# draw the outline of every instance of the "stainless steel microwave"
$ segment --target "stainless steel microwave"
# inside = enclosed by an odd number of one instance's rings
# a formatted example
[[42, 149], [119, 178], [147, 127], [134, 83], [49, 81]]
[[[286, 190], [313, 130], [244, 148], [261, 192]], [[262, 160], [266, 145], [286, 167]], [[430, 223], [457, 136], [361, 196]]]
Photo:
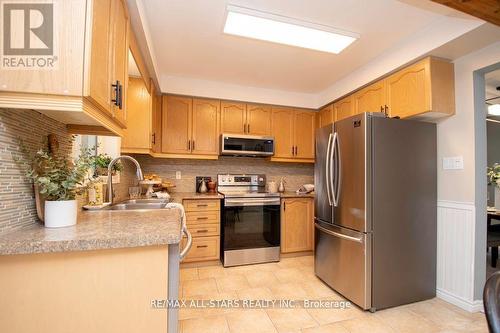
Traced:
[[274, 137], [236, 134], [221, 134], [221, 155], [240, 156], [244, 156], [265, 157], [274, 155]]

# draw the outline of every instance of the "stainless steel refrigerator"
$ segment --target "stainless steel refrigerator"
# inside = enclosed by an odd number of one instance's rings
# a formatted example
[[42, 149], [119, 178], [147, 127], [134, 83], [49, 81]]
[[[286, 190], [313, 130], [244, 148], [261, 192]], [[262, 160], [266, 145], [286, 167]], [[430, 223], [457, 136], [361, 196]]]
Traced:
[[316, 140], [315, 189], [315, 274], [339, 293], [363, 309], [375, 310], [405, 304], [435, 297], [436, 287], [437, 189], [436, 125], [431, 123], [387, 118], [381, 114], [366, 113], [350, 117], [318, 130]]

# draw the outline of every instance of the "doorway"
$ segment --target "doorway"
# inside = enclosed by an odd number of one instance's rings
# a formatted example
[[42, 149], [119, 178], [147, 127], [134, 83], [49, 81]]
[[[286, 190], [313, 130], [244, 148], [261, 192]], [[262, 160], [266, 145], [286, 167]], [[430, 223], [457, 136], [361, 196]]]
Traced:
[[487, 135], [486, 140], [487, 168], [487, 178], [488, 182], [487, 193], [487, 231], [486, 280], [494, 273], [500, 270], [500, 266], [498, 257], [500, 242], [500, 68], [484, 74], [486, 118], [486, 129]]

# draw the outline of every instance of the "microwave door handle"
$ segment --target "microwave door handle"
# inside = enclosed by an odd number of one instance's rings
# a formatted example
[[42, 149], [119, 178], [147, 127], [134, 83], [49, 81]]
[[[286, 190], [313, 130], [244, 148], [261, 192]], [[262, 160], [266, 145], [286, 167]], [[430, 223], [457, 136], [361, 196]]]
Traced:
[[330, 133], [329, 135], [327, 149], [326, 153], [325, 166], [326, 183], [327, 191], [327, 196], [329, 204], [331, 207], [333, 204], [332, 199], [332, 195], [330, 179], [331, 172], [330, 174], [331, 162], [330, 154], [333, 135]]

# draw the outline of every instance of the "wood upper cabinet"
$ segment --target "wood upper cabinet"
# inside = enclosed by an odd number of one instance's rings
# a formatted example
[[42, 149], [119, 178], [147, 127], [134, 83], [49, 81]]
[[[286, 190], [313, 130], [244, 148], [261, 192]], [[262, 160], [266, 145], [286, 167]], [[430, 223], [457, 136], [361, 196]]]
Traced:
[[242, 103], [233, 102], [225, 101], [221, 101], [221, 121], [222, 133], [230, 133], [234, 134], [239, 133], [246, 133], [246, 104]]
[[292, 252], [307, 251], [313, 250], [314, 215], [313, 198], [287, 198], [282, 200], [281, 211], [281, 252], [286, 253]]
[[161, 148], [162, 116], [162, 96], [156, 92], [155, 84], [151, 81], [150, 88], [151, 86], [152, 108], [152, 132], [151, 139], [152, 151], [155, 153], [161, 153]]
[[267, 105], [251, 104], [247, 104], [246, 123], [246, 134], [255, 135], [271, 135], [271, 115], [272, 111], [271, 106]]
[[191, 149], [190, 142], [191, 138], [192, 110], [192, 98], [173, 96], [163, 96], [162, 105], [162, 152], [170, 154], [191, 154]]
[[110, 80], [112, 65], [112, 50], [109, 46], [111, 45], [111, 20], [110, 20], [112, 9], [111, 7], [113, 0], [103, 0], [94, 2], [92, 20], [92, 35], [90, 60], [89, 77], [89, 97], [102, 108], [102, 110], [112, 116], [113, 112], [111, 104], [111, 94], [112, 90], [110, 84]]
[[192, 120], [191, 150], [193, 154], [214, 155], [218, 155], [220, 124], [220, 100], [200, 99], [193, 99]]
[[183, 158], [209, 156], [217, 156], [219, 151], [218, 147], [220, 128], [220, 100], [189, 98], [169, 95], [163, 97], [162, 106], [162, 117], [161, 152], [170, 155], [164, 157], [172, 157]]
[[384, 108], [386, 104], [386, 94], [385, 83], [383, 80], [374, 83], [368, 86], [353, 94], [352, 98], [354, 105], [354, 114], [358, 114], [366, 112], [383, 112], [386, 110]]
[[397, 116], [404, 118], [415, 116], [419, 116], [428, 113], [426, 116], [435, 115], [449, 115], [454, 114], [454, 81], [453, 64], [446, 61], [434, 58], [426, 58], [392, 75], [385, 79], [387, 90], [387, 100], [388, 110], [391, 117]]
[[237, 102], [221, 101], [221, 128], [222, 133], [258, 135], [270, 135], [271, 131], [271, 107], [267, 105], [238, 103]]
[[353, 100], [352, 96], [348, 96], [333, 104], [335, 116], [335, 121], [338, 121], [351, 116], [354, 114], [353, 109]]
[[272, 160], [290, 162], [309, 162], [314, 161], [315, 145], [316, 112], [311, 111], [297, 110], [291, 108], [277, 107], [273, 107], [272, 112], [272, 134], [275, 140], [275, 153]]
[[335, 118], [334, 109], [334, 105], [330, 104], [319, 111], [319, 122], [318, 127], [323, 127], [334, 122]]
[[[53, 1], [57, 7], [57, 15], [54, 15], [54, 26], [63, 28], [54, 30], [54, 37], [58, 45], [47, 59], [54, 65], [41, 68], [30, 68], [30, 70], [12, 70], [0, 68], [0, 107], [8, 107], [14, 103], [17, 108], [34, 109], [58, 121], [68, 125], [68, 130], [77, 133], [88, 133], [94, 130], [102, 133], [122, 135], [126, 124], [126, 99], [128, 75], [128, 63], [129, 14], [125, 0], [80, 0], [68, 1], [59, 0]], [[120, 81], [121, 93], [121, 107], [114, 105], [113, 99], [116, 99], [116, 91], [111, 85]], [[22, 34], [18, 34], [15, 38], [22, 38]]]
[[290, 108], [283, 108], [273, 107], [272, 112], [272, 134], [275, 140], [275, 151], [274, 158], [293, 158], [294, 154], [294, 110]]
[[[110, 79], [111, 84], [115, 84], [120, 86], [119, 99], [121, 99], [121, 105], [116, 105], [116, 103], [112, 103], [113, 111], [113, 115], [118, 122], [124, 127], [126, 126], [127, 108], [127, 100], [128, 68], [128, 59], [129, 49], [128, 45], [129, 31], [129, 21], [128, 12], [125, 0], [112, 0], [112, 7], [113, 9], [111, 18], [112, 24], [112, 42], [110, 46], [112, 50], [112, 54], [113, 66], [112, 75]], [[95, 50], [98, 51], [102, 52], [102, 50]]]
[[151, 148], [152, 114], [151, 97], [142, 78], [130, 77], [128, 85], [127, 103], [128, 107], [128, 125], [123, 134], [121, 146], [122, 152], [137, 153], [148, 153]]
[[297, 110], [294, 114], [294, 131], [295, 153], [295, 158], [302, 159], [314, 159], [315, 155], [315, 113], [310, 111], [301, 111]]

